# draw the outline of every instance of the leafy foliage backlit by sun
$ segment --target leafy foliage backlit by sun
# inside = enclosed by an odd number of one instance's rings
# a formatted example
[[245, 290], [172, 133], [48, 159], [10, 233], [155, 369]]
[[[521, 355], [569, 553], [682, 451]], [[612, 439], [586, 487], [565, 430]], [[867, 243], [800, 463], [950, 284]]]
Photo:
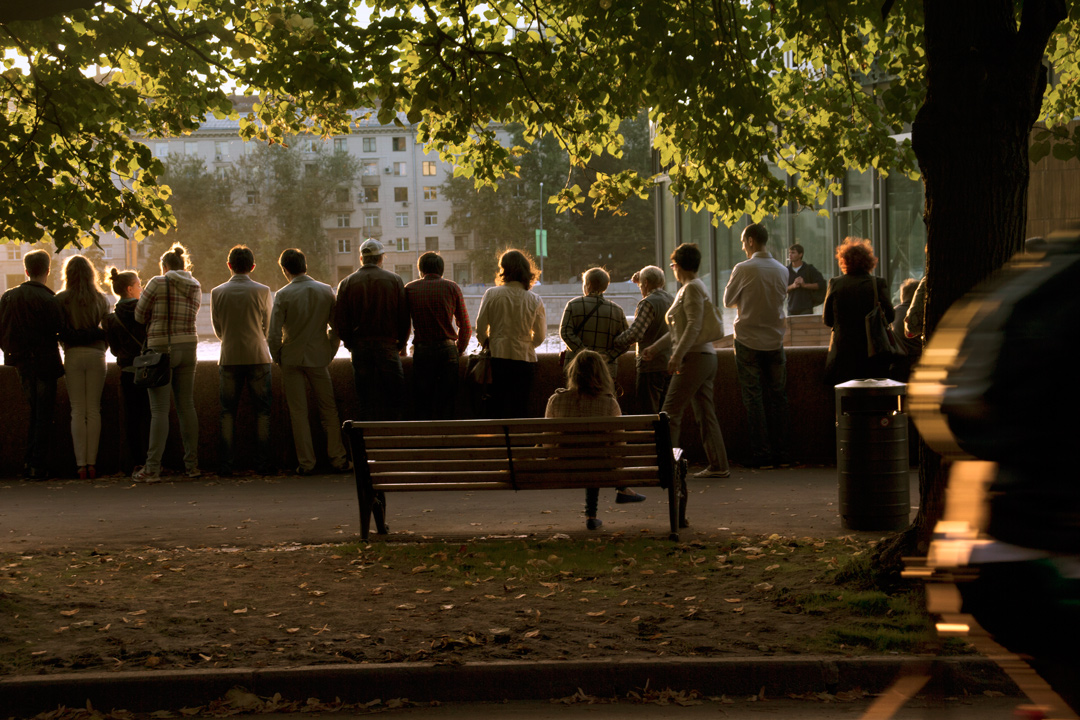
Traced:
[[[395, 123], [399, 112], [418, 125], [419, 137], [478, 185], [490, 185], [514, 173], [514, 154], [498, 142], [490, 123], [521, 122], [526, 143], [545, 134], [557, 137], [574, 167], [593, 175], [587, 196], [568, 183], [551, 191], [560, 210], [573, 209], [587, 198], [597, 209], [612, 210], [631, 197], [645, 197], [657, 179], [649, 172], [602, 173], [592, 167], [599, 156], [621, 153], [620, 123], [646, 108], [653, 125], [653, 145], [670, 177], [670, 188], [695, 209], [707, 208], [728, 222], [746, 213], [759, 219], [789, 201], [820, 203], [847, 168], [916, 172], [911, 147], [893, 138], [908, 129], [926, 93], [922, 3], [898, 0], [883, 20], [880, 0], [809, 2], [798, 0], [599, 2], [595, 0], [486, 1], [468, 0], [372, 0], [370, 22], [359, 23], [351, 0], [148, 0], [137, 2], [44, 0], [31, 10], [0, 10], [2, 47], [25, 58], [26, 66], [7, 58], [2, 78], [6, 107], [0, 123], [0, 236], [30, 241], [48, 236], [60, 247], [111, 229], [143, 236], [173, 222], [158, 176], [164, 170], [148, 149], [131, 138], [181, 137], [208, 116], [239, 116], [223, 87], [259, 94], [261, 102], [240, 118], [242, 136], [280, 142], [300, 132], [346, 133], [355, 110]], [[1042, 110], [1050, 125], [1060, 125], [1077, 115], [1077, 27], [1080, 9], [1069, 2], [1069, 19], [1059, 25], [1047, 51], [1056, 73]], [[1059, 130], [1037, 137], [1037, 154], [1076, 157], [1080, 136]]]

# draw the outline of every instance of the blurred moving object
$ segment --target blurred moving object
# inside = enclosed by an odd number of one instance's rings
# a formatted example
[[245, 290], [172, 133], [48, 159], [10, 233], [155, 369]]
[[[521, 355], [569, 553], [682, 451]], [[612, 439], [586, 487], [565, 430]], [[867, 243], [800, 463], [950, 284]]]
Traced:
[[928, 445], [955, 463], [951, 470], [944, 518], [938, 524], [926, 563], [912, 562], [904, 575], [927, 579], [928, 610], [942, 616], [938, 629], [943, 636], [960, 635], [997, 661], [1048, 717], [1073, 718], [1080, 703], [1080, 482], [1075, 450], [1080, 432], [1080, 385], [1070, 371], [1080, 362], [1080, 293], [1074, 288], [1080, 275], [1080, 229], [1073, 228], [1031, 241], [997, 273], [951, 307], [929, 339], [908, 387], [909, 411]]

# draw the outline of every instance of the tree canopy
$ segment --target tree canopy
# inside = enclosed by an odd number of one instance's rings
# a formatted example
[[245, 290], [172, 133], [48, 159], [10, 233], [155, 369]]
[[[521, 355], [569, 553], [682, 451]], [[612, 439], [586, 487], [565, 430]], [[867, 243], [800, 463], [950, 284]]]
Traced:
[[[758, 219], [792, 199], [806, 205], [823, 200], [847, 168], [916, 172], [911, 143], [893, 138], [909, 128], [927, 95], [927, 61], [924, 2], [868, 0], [813, 2], [794, 0], [612, 2], [587, 1], [368, 0], [370, 15], [363, 23], [348, 0], [150, 0], [131, 2], [45, 0], [36, 12], [8, 10], [0, 15], [5, 51], [5, 108], [0, 135], [0, 235], [28, 240], [49, 236], [60, 247], [102, 230], [150, 232], [173, 222], [157, 179], [164, 169], [133, 137], [175, 137], [193, 129], [205, 115], [236, 114], [226, 87], [258, 93], [263, 100], [241, 118], [242, 134], [281, 142], [301, 131], [333, 133], [347, 130], [351, 111], [367, 108], [389, 123], [399, 110], [419, 126], [419, 136], [457, 163], [459, 174], [487, 184], [515, 173], [514, 155], [499, 144], [489, 122], [521, 122], [526, 143], [546, 132], [558, 139], [574, 166], [592, 175], [586, 191], [575, 183], [552, 189], [562, 210], [589, 198], [596, 207], [611, 209], [653, 187], [651, 175], [628, 169], [612, 174], [592, 166], [600, 156], [621, 152], [620, 123], [647, 107], [661, 163], [684, 201], [730, 222], [746, 213]], [[1027, 51], [1046, 56], [1055, 73], [1040, 114], [1054, 129], [1039, 136], [1035, 152], [1075, 157], [1080, 137], [1059, 128], [1077, 114], [1077, 50], [1073, 42], [1080, 8], [1062, 0], [1030, 0], [1017, 9], [1011, 0], [966, 4], [970, 13], [1005, 14]], [[1065, 20], [1040, 42], [1036, 18], [1049, 12]], [[767, 172], [769, 162], [791, 174], [792, 183]], [[1015, 63], [1017, 56], [1004, 51], [990, 62]]]

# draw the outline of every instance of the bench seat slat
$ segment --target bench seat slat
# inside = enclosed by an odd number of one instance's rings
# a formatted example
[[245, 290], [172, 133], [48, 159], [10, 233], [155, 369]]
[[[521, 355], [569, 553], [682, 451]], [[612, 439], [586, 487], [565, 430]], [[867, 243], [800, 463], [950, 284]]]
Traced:
[[471, 435], [494, 434], [502, 435], [504, 426], [509, 425], [517, 433], [533, 433], [542, 432], [553, 426], [573, 432], [580, 432], [601, 428], [605, 430], [620, 428], [639, 430], [652, 430], [652, 424], [659, 419], [656, 415], [638, 415], [610, 418], [567, 419], [551, 418], [537, 418], [498, 420], [410, 421], [389, 423], [348, 421], [344, 425], [353, 431], [362, 430], [365, 437], [376, 437], [384, 435], [408, 435], [414, 437], [425, 435]]
[[[367, 455], [370, 462], [379, 462], [417, 460], [500, 460], [506, 461], [506, 450], [503, 446], [487, 448], [451, 448], [367, 449]], [[600, 444], [606, 454], [610, 456], [648, 456], [655, 457], [655, 445], [651, 443], [641, 443], [625, 444]], [[546, 458], [553, 456], [552, 448], [530, 446], [512, 448], [514, 460], [523, 459]], [[570, 447], [564, 445], [559, 447], [558, 456], [562, 458], [577, 457], [591, 457], [597, 455], [597, 447], [580, 446]]]
[[[613, 456], [594, 452], [592, 456], [565, 458], [514, 459], [513, 466], [516, 472], [554, 472], [579, 470], [611, 470], [624, 467], [640, 467], [644, 465], [657, 466], [656, 455]], [[453, 461], [439, 460], [428, 461], [421, 456], [413, 460], [369, 462], [369, 472], [374, 475], [390, 472], [413, 472], [440, 475], [446, 472], [476, 470], [509, 470], [509, 465], [505, 457], [498, 459], [470, 459]]]
[[[558, 487], [581, 487], [613, 487], [625, 484], [659, 484], [657, 467], [621, 468], [613, 471], [584, 471], [580, 472], [564, 471], [547, 473], [537, 472], [516, 473], [515, 478], [520, 489], [525, 489], [530, 485], [553, 488]], [[380, 490], [387, 486], [405, 486], [429, 484], [443, 485], [448, 484], [466, 484], [481, 485], [494, 482], [505, 482], [511, 487], [509, 472], [472, 471], [454, 471], [440, 474], [436, 476], [426, 473], [382, 473], [371, 477], [373, 489]], [[432, 482], [435, 476], [439, 482]]]
[[[435, 435], [419, 437], [398, 434], [391, 436], [365, 436], [364, 442], [367, 450], [389, 448], [462, 447], [505, 447], [506, 439], [501, 433], [497, 435]], [[529, 433], [512, 435], [510, 439], [512, 447], [529, 447], [539, 445], [579, 445], [585, 443], [649, 443], [653, 440], [651, 432], [621, 432], [577, 431], [568, 433]]]

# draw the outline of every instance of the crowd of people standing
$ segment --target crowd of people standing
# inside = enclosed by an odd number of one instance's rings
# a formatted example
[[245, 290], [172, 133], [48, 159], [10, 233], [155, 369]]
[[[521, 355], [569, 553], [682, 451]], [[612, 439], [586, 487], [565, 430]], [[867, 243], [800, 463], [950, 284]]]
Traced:
[[[360, 420], [384, 421], [404, 418], [405, 379], [401, 361], [412, 338], [414, 418], [454, 419], [461, 360], [473, 332], [491, 357], [490, 416], [527, 417], [540, 346], [547, 334], [546, 306], [533, 288], [540, 274], [527, 253], [511, 248], [500, 255], [495, 286], [485, 291], [474, 323], [470, 321], [460, 286], [443, 278], [444, 260], [433, 251], [418, 258], [419, 279], [408, 283], [383, 268], [384, 246], [371, 238], [360, 245], [361, 266], [334, 288], [309, 276], [303, 251], [284, 250], [277, 263], [288, 284], [275, 294], [251, 277], [256, 262], [252, 250], [239, 244], [228, 253], [229, 280], [211, 291], [211, 319], [220, 344], [218, 474], [227, 476], [244, 463], [260, 474], [276, 472], [271, 444], [272, 364], [279, 364], [300, 476], [315, 472], [317, 462], [308, 409], [309, 391], [314, 399], [331, 471], [350, 471], [328, 366], [342, 343], [350, 353]], [[116, 300], [111, 310], [93, 265], [79, 254], [64, 262], [62, 292], [49, 290], [50, 254], [40, 250], [24, 256], [27, 280], [0, 299], [0, 334], [7, 364], [16, 366], [31, 409], [24, 474], [33, 480], [48, 477], [48, 439], [58, 378], [66, 374], [77, 477], [96, 478], [107, 347], [119, 365], [127, 470], [138, 483], [160, 481], [172, 410], [177, 414], [186, 477], [199, 477], [199, 423], [194, 402], [198, 339], [195, 324], [203, 294], [182, 246], [176, 245], [160, 256], [160, 273], [144, 285], [136, 272], [111, 269], [106, 282]], [[670, 267], [680, 287], [674, 296], [667, 290], [664, 270], [650, 264], [632, 276], [642, 295], [629, 324], [624, 309], [604, 296], [611, 278], [602, 267], [582, 273], [582, 295], [566, 303], [558, 331], [565, 345], [565, 385], [546, 404], [549, 418], [620, 415], [617, 358], [636, 345], [634, 397], [639, 412], [668, 414], [673, 444], [679, 446], [685, 411], [694, 412], [708, 463], [698, 477], [726, 478], [731, 470], [713, 399], [718, 360], [714, 343], [723, 333], [722, 319], [699, 275], [703, 255], [695, 244], [682, 244], [672, 252]], [[819, 270], [802, 261], [803, 247], [791, 246], [786, 267], [769, 253], [766, 227], [751, 223], [741, 234], [746, 260], [734, 266], [723, 294], [723, 306], [735, 309], [734, 342], [737, 377], [750, 435], [751, 467], [764, 468], [791, 464], [784, 341], [786, 315], [806, 313], [822, 303], [824, 323], [833, 327], [826, 371], [831, 383], [888, 372], [867, 355], [863, 318], [876, 301], [893, 320], [886, 283], [872, 274], [876, 261], [867, 242], [849, 238], [836, 251], [842, 275], [825, 282]], [[141, 388], [130, 371], [138, 356], [148, 351], [167, 353], [170, 374], [165, 385]], [[255, 453], [241, 461], [236, 457], [235, 418], [245, 390], [255, 414]], [[588, 527], [598, 527], [595, 490], [585, 501]], [[640, 502], [646, 497], [628, 488], [619, 488], [616, 502]], [[908, 306], [914, 282], [904, 286]]]

